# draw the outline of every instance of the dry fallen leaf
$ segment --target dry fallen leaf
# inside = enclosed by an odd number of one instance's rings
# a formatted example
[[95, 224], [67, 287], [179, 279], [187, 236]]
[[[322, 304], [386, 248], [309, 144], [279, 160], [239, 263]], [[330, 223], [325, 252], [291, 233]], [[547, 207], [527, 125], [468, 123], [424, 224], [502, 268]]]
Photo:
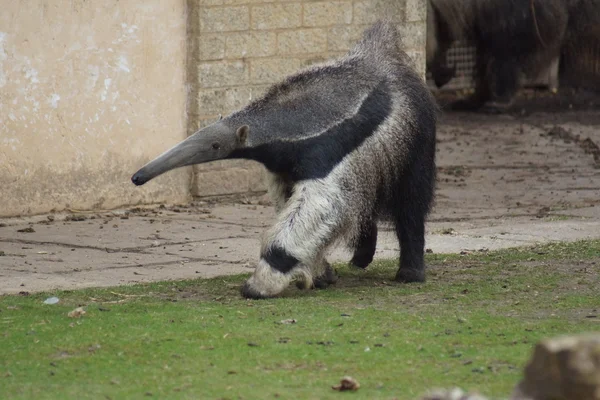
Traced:
[[333, 386], [332, 385], [332, 389], [340, 391], [355, 391], [359, 389], [360, 385], [358, 381], [349, 376], [348, 376], [341, 378], [340, 384]]
[[73, 318], [79, 318], [87, 313], [85, 311], [82, 307], [79, 307], [75, 309], [68, 313], [68, 317]]

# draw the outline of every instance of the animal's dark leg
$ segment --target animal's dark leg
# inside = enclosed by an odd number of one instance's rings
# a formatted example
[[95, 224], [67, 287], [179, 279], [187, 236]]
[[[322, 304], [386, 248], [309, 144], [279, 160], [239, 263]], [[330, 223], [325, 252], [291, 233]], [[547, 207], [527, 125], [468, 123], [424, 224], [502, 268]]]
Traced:
[[445, 46], [444, 48], [440, 48], [434, 58], [432, 62], [428, 67], [431, 72], [432, 76], [437, 87], [440, 88], [447, 84], [451, 79], [455, 77], [456, 73], [456, 66], [450, 67], [448, 65], [448, 59], [447, 55], [449, 46]]
[[410, 211], [406, 210], [401, 212], [398, 216], [395, 223], [395, 227], [401, 249], [400, 258], [400, 266], [395, 279], [400, 282], [408, 283], [413, 282], [425, 282], [424, 251], [424, 215], [409, 215]]
[[489, 83], [490, 91], [490, 98], [481, 109], [480, 111], [488, 113], [501, 113], [506, 111], [511, 105], [519, 86], [519, 70], [515, 60], [507, 59], [497, 59], [490, 65], [489, 72], [487, 79]]
[[433, 142], [427, 145], [423, 152], [423, 156], [414, 164], [406, 169], [406, 173], [398, 188], [397, 195], [399, 202], [395, 209], [395, 229], [400, 245], [400, 266], [395, 279], [400, 282], [425, 282], [424, 252], [425, 240], [425, 220], [433, 201], [435, 184], [435, 143]]
[[445, 65], [437, 65], [431, 69], [432, 76], [434, 80], [436, 87], [440, 88], [447, 84], [451, 80], [453, 79], [456, 74], [456, 67], [452, 68]]
[[365, 225], [361, 231], [360, 236], [351, 261], [350, 263], [354, 266], [365, 269], [373, 260], [376, 249], [377, 239], [377, 225], [375, 221], [370, 221]]

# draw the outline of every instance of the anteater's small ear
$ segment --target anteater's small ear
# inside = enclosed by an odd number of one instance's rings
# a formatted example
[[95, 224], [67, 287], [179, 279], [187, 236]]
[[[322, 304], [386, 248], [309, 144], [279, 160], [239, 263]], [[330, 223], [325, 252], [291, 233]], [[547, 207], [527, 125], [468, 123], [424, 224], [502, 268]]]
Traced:
[[248, 125], [244, 125], [240, 127], [239, 127], [236, 132], [236, 136], [239, 144], [244, 144], [246, 143], [249, 132], [250, 129]]

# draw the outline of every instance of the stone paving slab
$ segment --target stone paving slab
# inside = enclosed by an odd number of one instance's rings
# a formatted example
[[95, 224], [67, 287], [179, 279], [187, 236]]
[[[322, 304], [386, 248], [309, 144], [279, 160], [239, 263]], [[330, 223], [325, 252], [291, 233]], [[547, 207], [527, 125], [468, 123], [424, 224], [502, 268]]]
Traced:
[[[600, 121], [600, 111], [591, 118], [580, 118], [566, 112], [563, 116], [537, 114], [525, 118], [453, 115], [445, 118], [439, 130], [437, 200], [427, 226], [426, 247], [435, 253], [458, 253], [464, 251], [490, 250], [557, 241], [569, 241], [600, 237], [600, 164], [581, 144], [584, 139], [600, 144], [600, 128], [590, 121]], [[220, 202], [196, 201], [192, 205], [173, 207], [138, 207], [134, 209], [71, 214], [67, 213], [0, 220], [0, 294], [121, 285], [158, 280], [173, 280], [251, 272], [259, 253], [261, 233], [273, 222], [274, 210], [264, 204], [266, 198], [241, 196], [235, 201]], [[376, 258], [398, 258], [399, 247], [393, 231], [383, 225], [380, 229]], [[352, 255], [343, 249], [334, 249], [329, 257], [331, 261], [348, 261]]]

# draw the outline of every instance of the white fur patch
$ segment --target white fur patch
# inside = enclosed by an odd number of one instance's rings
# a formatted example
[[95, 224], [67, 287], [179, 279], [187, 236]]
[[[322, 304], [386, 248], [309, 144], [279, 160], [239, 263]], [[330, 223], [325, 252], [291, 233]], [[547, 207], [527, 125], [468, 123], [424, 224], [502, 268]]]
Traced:
[[284, 274], [272, 268], [265, 260], [261, 259], [258, 264], [253, 275], [247, 280], [247, 284], [255, 291], [264, 297], [272, 297], [280, 293], [288, 286], [292, 279], [292, 275], [288, 274]]

